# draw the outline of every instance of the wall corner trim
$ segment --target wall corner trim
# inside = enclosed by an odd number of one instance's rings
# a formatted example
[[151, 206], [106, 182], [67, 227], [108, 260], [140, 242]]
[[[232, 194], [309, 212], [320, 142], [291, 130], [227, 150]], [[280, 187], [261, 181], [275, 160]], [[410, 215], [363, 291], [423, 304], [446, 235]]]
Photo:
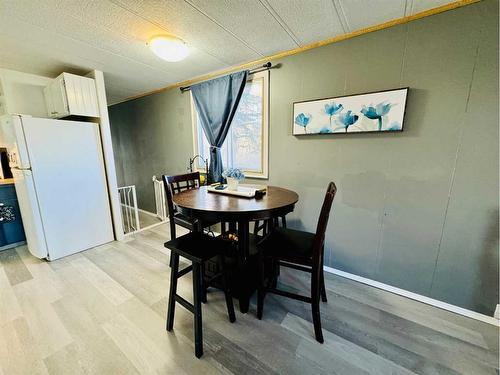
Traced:
[[99, 127], [101, 138], [101, 144], [103, 155], [105, 169], [109, 200], [115, 239], [119, 241], [123, 239], [124, 235], [121, 208], [117, 182], [115, 161], [114, 157], [110, 123], [106, 96], [106, 92], [103, 72], [98, 70], [94, 70], [89, 72], [86, 76], [95, 80], [99, 109]]
[[499, 327], [500, 327], [500, 320], [494, 317], [492, 317], [476, 312], [454, 305], [428, 297], [389, 285], [370, 279], [346, 272], [326, 266], [324, 266], [324, 270], [329, 273], [333, 274], [355, 281], [383, 290], [411, 299], [445, 310], [470, 318], [486, 323]]

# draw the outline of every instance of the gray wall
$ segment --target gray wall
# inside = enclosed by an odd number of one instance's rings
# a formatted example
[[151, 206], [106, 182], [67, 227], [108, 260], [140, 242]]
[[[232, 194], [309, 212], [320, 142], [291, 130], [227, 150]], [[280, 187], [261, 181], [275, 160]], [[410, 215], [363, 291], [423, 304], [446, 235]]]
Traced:
[[[290, 219], [291, 226], [313, 232], [327, 181], [334, 180], [339, 189], [334, 205], [327, 240], [326, 265], [490, 315], [498, 302], [498, 150], [498, 0], [487, 0], [473, 5], [305, 52], [279, 60], [283, 68], [271, 71], [270, 88], [270, 150], [269, 183], [290, 188], [300, 193], [300, 201]], [[192, 137], [189, 96], [176, 89], [110, 107], [110, 113], [120, 184], [137, 184], [141, 208], [154, 211], [154, 203], [151, 176], [155, 174], [185, 172], [192, 149]], [[410, 86], [404, 132], [397, 134], [362, 134], [297, 137], [291, 136], [292, 102], [301, 100], [388, 89]]]

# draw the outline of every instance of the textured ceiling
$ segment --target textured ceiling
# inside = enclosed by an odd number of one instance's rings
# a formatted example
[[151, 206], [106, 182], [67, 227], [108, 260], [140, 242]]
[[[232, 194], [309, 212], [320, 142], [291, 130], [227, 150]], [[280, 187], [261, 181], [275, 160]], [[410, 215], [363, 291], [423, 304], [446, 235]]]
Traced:
[[[280, 52], [419, 12], [452, 2], [448, 0], [87, 0], [0, 0], [0, 67], [53, 77], [64, 71], [79, 73], [95, 69], [104, 70], [109, 102], [113, 103], [184, 80]], [[151, 36], [168, 33], [178, 36], [188, 43], [191, 52], [187, 59], [178, 63], [168, 63], [156, 57], [145, 44]]]

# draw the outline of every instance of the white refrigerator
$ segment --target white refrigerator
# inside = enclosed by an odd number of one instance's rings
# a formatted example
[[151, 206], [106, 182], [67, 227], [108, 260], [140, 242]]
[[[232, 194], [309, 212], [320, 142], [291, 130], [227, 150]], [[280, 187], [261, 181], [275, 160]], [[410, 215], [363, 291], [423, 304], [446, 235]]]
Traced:
[[53, 260], [109, 242], [114, 240], [111, 213], [98, 123], [46, 119], [15, 115], [0, 118], [0, 140], [7, 148], [17, 196], [29, 250], [35, 257]]

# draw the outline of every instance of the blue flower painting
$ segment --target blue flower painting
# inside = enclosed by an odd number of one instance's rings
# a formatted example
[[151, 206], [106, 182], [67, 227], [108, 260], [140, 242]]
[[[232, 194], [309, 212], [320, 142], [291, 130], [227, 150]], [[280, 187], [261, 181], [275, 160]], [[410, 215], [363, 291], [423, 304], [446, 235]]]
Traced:
[[371, 132], [387, 132], [402, 131], [405, 111], [408, 88], [388, 90], [363, 94], [345, 96], [299, 102], [293, 103], [293, 135], [325, 134]]
[[351, 110], [348, 111], [340, 115], [339, 116], [339, 120], [342, 125], [344, 125], [340, 128], [344, 128], [346, 133], [347, 132], [349, 127], [357, 122], [359, 118], [359, 116], [355, 114], [353, 114]]
[[330, 127], [332, 126], [332, 117], [343, 109], [343, 105], [341, 104], [337, 104], [334, 102], [330, 103], [325, 104], [324, 111], [325, 109], [325, 113], [329, 115], [329, 119]]
[[388, 114], [390, 110], [392, 105], [389, 103], [380, 103], [375, 106], [376, 107], [372, 106], [367, 107], [365, 106], [361, 109], [361, 113], [363, 114], [368, 118], [374, 120], [378, 120], [378, 130], [381, 131], [382, 129], [382, 117]]
[[312, 116], [313, 115], [301, 113], [299, 115], [295, 117], [295, 124], [296, 124], [304, 128], [304, 132], [307, 133], [307, 125], [310, 123]]
[[400, 122], [394, 121], [394, 122], [390, 124], [390, 126], [385, 130], [390, 131], [398, 131], [402, 130], [402, 126]]

